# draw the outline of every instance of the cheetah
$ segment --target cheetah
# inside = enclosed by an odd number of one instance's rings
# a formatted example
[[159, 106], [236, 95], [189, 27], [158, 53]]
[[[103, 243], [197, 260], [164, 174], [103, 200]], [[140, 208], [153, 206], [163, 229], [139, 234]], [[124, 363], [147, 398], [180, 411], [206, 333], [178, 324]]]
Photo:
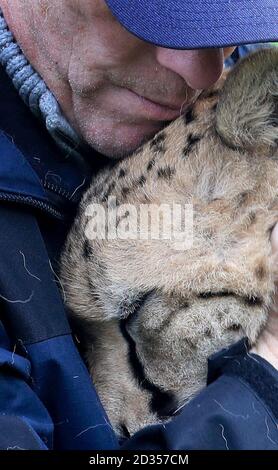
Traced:
[[[212, 354], [244, 337], [253, 345], [267, 320], [267, 312], [272, 303], [277, 275], [276, 261], [271, 251], [270, 234], [278, 218], [278, 49], [264, 49], [242, 60], [213, 87], [201, 95], [186, 113], [171, 123], [132, 155], [118, 161], [112, 169], [106, 169], [97, 175], [84, 195], [78, 214], [67, 239], [61, 260], [61, 275], [69, 315], [79, 335], [91, 376], [113, 427], [120, 436], [130, 436], [145, 426], [170, 420], [206, 383], [207, 359]], [[88, 228], [96, 223], [94, 215], [88, 208], [96, 204], [114, 216], [117, 228], [127, 228], [133, 211], [144, 205], [173, 205], [193, 207], [192, 230], [192, 245], [180, 250], [171, 239], [128, 237], [94, 237]], [[160, 224], [159, 216], [153, 224]], [[133, 234], [138, 234], [136, 225]]]

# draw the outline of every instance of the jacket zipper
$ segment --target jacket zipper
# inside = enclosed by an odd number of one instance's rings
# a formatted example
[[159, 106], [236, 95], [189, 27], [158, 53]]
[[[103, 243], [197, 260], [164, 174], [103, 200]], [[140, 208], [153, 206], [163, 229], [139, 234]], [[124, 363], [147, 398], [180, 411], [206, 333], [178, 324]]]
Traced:
[[69, 192], [62, 188], [57, 186], [54, 185], [56, 184], [45, 182], [43, 182], [43, 188], [49, 190], [62, 197], [63, 197], [68, 200], [71, 201], [71, 195]]
[[0, 201], [6, 201], [20, 203], [34, 208], [39, 209], [51, 216], [60, 219], [65, 219], [64, 215], [59, 211], [48, 203], [41, 201], [35, 199], [30, 196], [23, 196], [6, 193], [0, 193]]

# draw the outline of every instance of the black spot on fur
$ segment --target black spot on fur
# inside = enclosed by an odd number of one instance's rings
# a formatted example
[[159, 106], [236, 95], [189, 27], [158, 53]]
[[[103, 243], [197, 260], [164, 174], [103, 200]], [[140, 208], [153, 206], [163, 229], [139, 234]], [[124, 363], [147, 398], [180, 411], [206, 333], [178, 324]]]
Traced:
[[204, 333], [206, 337], [211, 338], [212, 338], [212, 332], [210, 328], [208, 328], [204, 331], [206, 332]]
[[159, 168], [157, 172], [158, 177], [161, 178], [170, 180], [173, 175], [174, 175], [176, 170], [175, 169], [170, 167], [171, 166], [167, 166], [163, 168]]
[[233, 324], [226, 329], [229, 331], [231, 331], [236, 332], [241, 330], [241, 325], [239, 324]]
[[155, 159], [151, 159], [153, 160], [150, 160], [147, 166], [147, 170], [148, 172], [152, 170], [152, 169], [155, 164]]
[[121, 168], [118, 175], [119, 178], [124, 178], [122, 177], [126, 176], [126, 170], [125, 170], [122, 168]]
[[244, 205], [247, 201], [250, 194], [248, 191], [245, 191], [238, 195], [238, 205], [240, 206]]
[[129, 217], [130, 213], [129, 211], [126, 211], [125, 214], [124, 214], [120, 217], [117, 218], [116, 223], [116, 228], [117, 228], [120, 222], [125, 219]]
[[123, 187], [121, 191], [122, 196], [124, 197], [130, 192], [130, 188], [126, 187]]
[[186, 145], [185, 146], [183, 150], [183, 157], [185, 157], [186, 158], [192, 150], [195, 145], [201, 140], [202, 136], [197, 135], [189, 134]]
[[195, 118], [193, 109], [192, 108], [190, 109], [185, 113], [184, 118], [184, 123], [187, 125], [194, 121]]
[[216, 111], [217, 109], [218, 103], [215, 103], [211, 109], [213, 110], [211, 111]]
[[114, 190], [116, 185], [115, 181], [114, 181], [110, 183], [107, 189], [103, 195], [101, 199], [101, 202], [106, 202], [108, 198], [111, 194], [113, 190]]
[[143, 175], [137, 180], [136, 185], [143, 186], [146, 182], [146, 177]]
[[101, 202], [104, 202], [102, 203], [107, 202], [108, 198], [109, 195], [106, 193], [105, 192], [101, 199]]
[[183, 301], [183, 302], [179, 304], [179, 308], [184, 309], [190, 308], [189, 307], [190, 305], [188, 301]]
[[165, 132], [160, 132], [159, 134], [154, 137], [150, 144], [150, 148], [156, 152], [165, 152], [165, 142], [166, 136]]

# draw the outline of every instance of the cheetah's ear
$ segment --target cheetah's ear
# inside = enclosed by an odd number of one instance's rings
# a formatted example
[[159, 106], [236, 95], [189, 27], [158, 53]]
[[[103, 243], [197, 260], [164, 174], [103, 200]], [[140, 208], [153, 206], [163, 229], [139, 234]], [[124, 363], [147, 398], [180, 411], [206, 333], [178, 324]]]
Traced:
[[216, 124], [218, 133], [228, 146], [235, 148], [246, 148], [250, 150], [261, 146], [278, 147], [278, 49], [274, 48], [263, 49], [249, 56], [236, 65], [225, 82], [217, 109], [217, 119]]

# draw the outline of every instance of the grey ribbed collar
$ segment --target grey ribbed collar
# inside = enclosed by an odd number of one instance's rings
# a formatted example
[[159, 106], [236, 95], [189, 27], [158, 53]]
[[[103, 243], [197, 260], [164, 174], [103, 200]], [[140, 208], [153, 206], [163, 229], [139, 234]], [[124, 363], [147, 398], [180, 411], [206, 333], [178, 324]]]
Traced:
[[64, 116], [55, 97], [47, 87], [44, 81], [29, 63], [13, 36], [9, 29], [2, 12], [0, 8], [0, 62], [13, 83], [19, 94], [25, 103], [37, 117], [43, 121], [48, 131], [57, 144], [61, 149], [66, 157], [74, 155], [80, 158], [82, 153], [80, 150], [82, 146], [81, 140]]

